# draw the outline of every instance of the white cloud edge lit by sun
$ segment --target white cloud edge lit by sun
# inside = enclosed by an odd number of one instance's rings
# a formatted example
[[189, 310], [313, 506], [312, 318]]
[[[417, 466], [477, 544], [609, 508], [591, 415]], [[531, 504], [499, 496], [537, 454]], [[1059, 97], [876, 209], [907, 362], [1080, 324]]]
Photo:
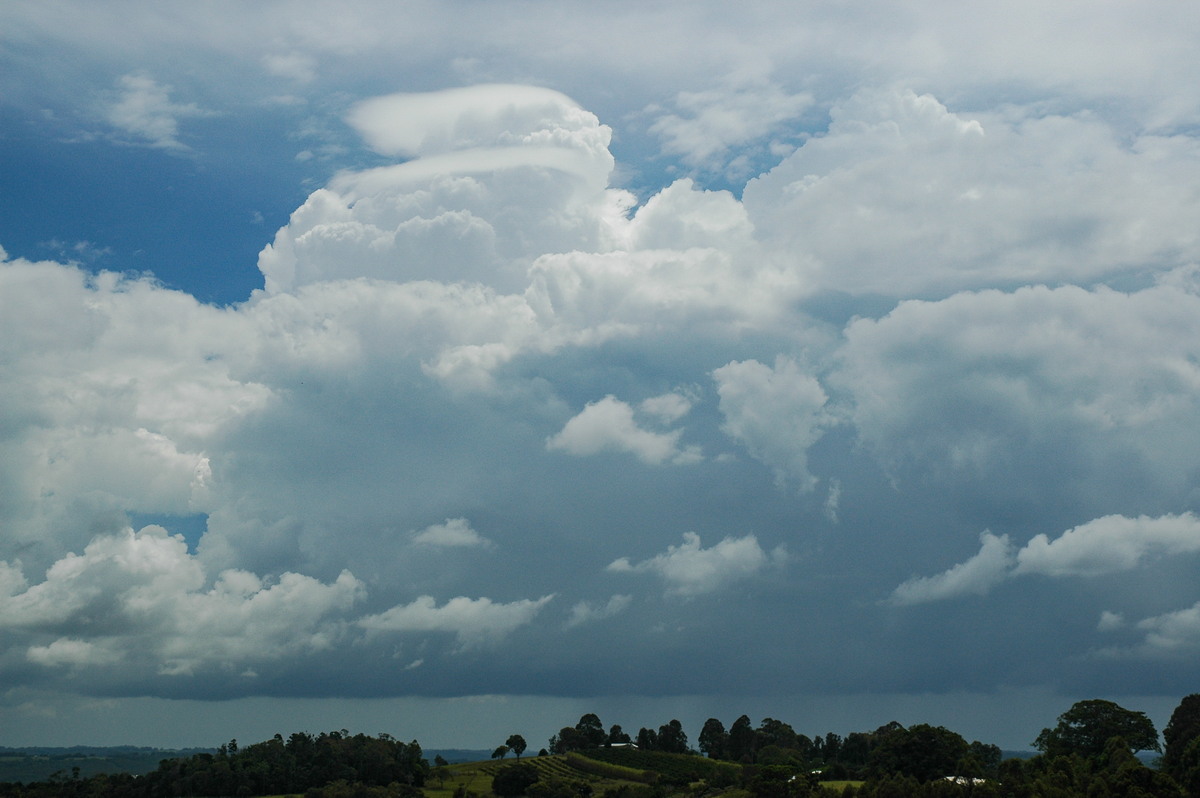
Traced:
[[1007, 535], [996, 536], [986, 531], [980, 535], [980, 553], [935, 577], [915, 577], [895, 588], [891, 601], [897, 604], [917, 604], [970, 594], [984, 595], [997, 585], [1013, 577], [1034, 574], [1050, 577], [1095, 577], [1133, 569], [1155, 556], [1164, 557], [1200, 553], [1200, 518], [1190, 512], [1153, 517], [1143, 516], [1134, 518], [1118, 515], [1103, 516], [1068, 530], [1052, 541], [1045, 533], [1034, 536], [1024, 547], [1015, 551]]
[[490, 541], [480, 535], [477, 531], [473, 529], [466, 518], [447, 518], [445, 523], [432, 525], [412, 534], [412, 542], [418, 545], [436, 547], [488, 547], [492, 545]]
[[619, 558], [608, 565], [606, 571], [613, 573], [654, 573], [665, 582], [667, 594], [687, 598], [713, 592], [732, 584], [755, 576], [770, 566], [780, 566], [787, 561], [786, 549], [781, 545], [769, 553], [765, 552], [754, 534], [739, 537], [727, 536], [709, 549], [703, 548], [698, 533], [686, 532], [682, 544], [669, 546], [667, 551], [635, 564], [627, 557]]
[[[644, 463], [657, 466], [666, 463], [677, 465], [690, 465], [704, 460], [699, 447], [694, 445], [680, 447], [679, 440], [683, 431], [678, 429], [665, 432], [656, 432], [639, 426], [632, 406], [610, 394], [602, 399], [588, 404], [580, 413], [568, 420], [561, 431], [547, 439], [546, 449], [582, 457], [608, 452], [631, 453]], [[669, 422], [677, 420], [687, 413], [691, 405], [690, 401], [678, 394], [667, 394], [645, 400], [640, 407], [643, 412]]]
[[473, 599], [465, 596], [454, 597], [439, 607], [432, 596], [424, 595], [405, 605], [398, 605], [386, 611], [359, 619], [355, 624], [371, 633], [448, 632], [455, 634], [460, 652], [500, 641], [520, 627], [531, 623], [545, 605], [556, 597], [553, 593], [537, 599], [523, 599], [507, 603], [495, 602], [488, 598]]
[[[895, 588], [888, 601], [893, 605], [906, 606], [976, 595], [982, 596], [1009, 579], [1027, 575], [1088, 578], [1132, 570], [1156, 558], [1200, 554], [1200, 519], [1191, 512], [1153, 517], [1104, 516], [1070, 529], [1051, 541], [1046, 534], [1037, 535], [1017, 551], [1007, 535], [980, 534], [980, 553], [935, 576], [911, 578]], [[1200, 648], [1200, 602], [1193, 606], [1143, 619], [1133, 626], [1145, 635], [1143, 643], [1135, 648], [1105, 650], [1108, 655], [1161, 655]], [[1109, 634], [1129, 627], [1122, 614], [1107, 610], [1102, 612], [1096, 630]]]
[[[346, 570], [329, 583], [289, 571], [270, 580], [240, 569], [223, 570], [207, 588], [204, 566], [181, 537], [156, 526], [94, 538], [81, 554], [69, 554], [49, 568], [43, 581], [30, 585], [18, 564], [0, 561], [0, 626], [12, 639], [25, 639], [27, 661], [46, 668], [112, 667], [169, 677], [184, 677], [215, 669], [252, 666], [319, 653], [355, 640], [354, 628], [369, 636], [390, 633], [452, 633], [459, 651], [495, 644], [531, 621], [554, 596], [503, 603], [484, 598], [455, 597], [439, 607], [430, 595], [376, 614], [354, 618], [350, 611], [367, 597], [366, 585]], [[611, 615], [623, 608], [617, 596], [607, 609]]]

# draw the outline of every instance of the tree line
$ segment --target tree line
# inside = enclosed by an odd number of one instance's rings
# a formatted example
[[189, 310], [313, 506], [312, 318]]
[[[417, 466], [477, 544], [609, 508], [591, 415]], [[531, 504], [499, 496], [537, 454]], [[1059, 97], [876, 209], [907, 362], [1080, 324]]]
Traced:
[[269, 740], [240, 748], [236, 739], [220, 746], [216, 752], [163, 760], [156, 770], [137, 777], [129, 774], [102, 774], [83, 779], [76, 774], [57, 776], [48, 781], [29, 784], [0, 784], [0, 796], [11, 798], [174, 798], [178, 796], [243, 796], [303, 794], [312, 798], [340, 798], [353, 795], [357, 798], [423, 798], [422, 789], [430, 769], [418, 742], [404, 743], [385, 733], [375, 737], [341, 730], [314, 735], [304, 732], [292, 733], [286, 741], [278, 734]]
[[[617, 725], [606, 728], [591, 712], [552, 736], [540, 755], [593, 756], [620, 767], [618, 754], [625, 752], [638, 769], [656, 754], [664, 766], [653, 780], [607, 788], [603, 798], [812, 798], [830, 793], [824, 782], [838, 779], [841, 798], [938, 798], [949, 795], [993, 798], [1200, 798], [1200, 693], [1184, 697], [1161, 735], [1145, 715], [1099, 699], [1077, 702], [1031, 742], [1039, 753], [1028, 759], [1003, 759], [998, 746], [968, 740], [941, 726], [890, 723], [869, 732], [805, 736], [784, 722], [766, 717], [756, 727], [745, 714], [728, 726], [711, 717], [699, 732], [698, 751], [692, 749], [678, 719], [630, 735]], [[420, 798], [431, 769], [418, 742], [404, 743], [384, 733], [373, 737], [344, 730], [314, 735], [302, 731], [240, 748], [234, 739], [215, 750], [162, 761], [157, 770], [144, 775], [104, 774], [87, 778], [60, 774], [46, 782], [0, 784], [0, 798], [174, 798], [178, 796], [304, 795], [308, 798]], [[503, 798], [589, 798], [594, 790], [586, 778], [573, 785], [540, 783], [539, 770], [520, 761], [494, 772], [493, 792]], [[493, 757], [525, 753], [525, 738], [514, 733]], [[1145, 751], [1163, 754], [1150, 767], [1134, 754]]]

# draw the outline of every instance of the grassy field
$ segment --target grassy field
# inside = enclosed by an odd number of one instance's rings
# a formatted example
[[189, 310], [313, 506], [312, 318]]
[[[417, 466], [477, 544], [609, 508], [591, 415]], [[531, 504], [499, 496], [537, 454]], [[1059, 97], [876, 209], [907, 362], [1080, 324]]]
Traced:
[[[591, 786], [594, 796], [600, 796], [624, 786], [656, 784], [666, 787], [668, 794], [681, 791], [696, 793], [694, 788], [701, 782], [732, 785], [738, 782], [739, 766], [694, 756], [639, 751], [635, 749], [602, 749], [585, 755], [577, 753], [561, 755], [523, 757], [520, 761], [536, 767], [543, 781], [584, 782]], [[480, 761], [436, 768], [424, 787], [426, 798], [452, 798], [459, 788], [479, 796], [490, 793], [493, 775], [501, 768], [514, 764], [518, 760], [507, 758], [502, 760]], [[821, 784], [831, 795], [839, 795], [847, 785], [860, 786], [862, 781], [832, 781]]]

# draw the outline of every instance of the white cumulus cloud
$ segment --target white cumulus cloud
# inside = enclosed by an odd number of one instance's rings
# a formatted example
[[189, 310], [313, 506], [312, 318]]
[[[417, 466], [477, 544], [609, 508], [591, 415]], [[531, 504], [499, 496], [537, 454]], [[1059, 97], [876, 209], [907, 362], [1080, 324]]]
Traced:
[[753, 577], [772, 564], [781, 564], [786, 558], [786, 551], [781, 547], [768, 554], [762, 548], [754, 534], [739, 538], [727, 537], [708, 549], [703, 548], [700, 537], [694, 532], [684, 533], [682, 544], [669, 546], [666, 552], [638, 563], [633, 563], [627, 558], [620, 558], [607, 565], [607, 571], [618, 573], [655, 573], [667, 584], [667, 594], [690, 597], [713, 592], [735, 582]]
[[119, 90], [104, 111], [105, 120], [116, 129], [149, 143], [153, 147], [171, 150], [184, 150], [188, 147], [179, 140], [179, 123], [181, 119], [207, 116], [211, 114], [193, 103], [177, 104], [170, 99], [171, 87], [158, 84], [153, 78], [143, 74], [126, 74], [118, 80]]
[[439, 547], [481, 547], [489, 545], [489, 541], [480, 535], [471, 527], [469, 521], [464, 518], [447, 519], [445, 523], [432, 525], [413, 534], [413, 542], [419, 545]]
[[1007, 535], [998, 536], [985, 532], [980, 535], [981, 548], [978, 554], [938, 575], [927, 577], [916, 577], [901, 584], [892, 593], [891, 602], [898, 605], [916, 604], [952, 598], [970, 594], [984, 595], [1008, 577], [1014, 561], [1013, 548]]
[[[981, 548], [977, 555], [936, 576], [912, 578], [894, 589], [891, 599], [896, 604], [915, 604], [973, 594], [985, 594], [1006, 579], [1032, 574], [1054, 577], [1093, 577], [1132, 570], [1154, 559], [1200, 553], [1200, 520], [1192, 513], [1156, 517], [1111, 515], [1098, 518], [1068, 530], [1052, 540], [1045, 534], [1036, 535], [1023, 547], [1016, 551], [1006, 535], [996, 536], [986, 532], [980, 536]], [[1112, 629], [1120, 625], [1121, 616], [1106, 611], [1101, 621], [1101, 629]], [[1175, 621], [1169, 620], [1163, 623], [1174, 629]], [[1182, 625], [1186, 627], [1187, 617], [1183, 615]]]
[[713, 371], [712, 376], [717, 383], [721, 410], [725, 418], [724, 430], [734, 439], [746, 446], [751, 455], [773, 469], [778, 483], [795, 480], [803, 491], [812, 490], [817, 479], [809, 472], [807, 451], [834, 422], [826, 407], [827, 397], [817, 378], [802, 372], [793, 360], [780, 356], [772, 367], [753, 360], [730, 363]]
[[119, 664], [137, 674], [191, 675], [203, 670], [238, 667], [326, 650], [342, 637], [341, 615], [363, 596], [364, 585], [346, 571], [329, 585], [299, 574], [285, 573], [270, 582], [246, 571], [225, 570], [208, 590], [204, 568], [179, 536], [170, 536], [160, 527], [149, 526], [137, 532], [129, 529], [118, 535], [97, 537], [79, 554], [70, 554], [54, 564], [39, 583], [28, 585], [11, 577], [14, 566], [9, 563], [8, 595], [0, 596], [0, 625], [10, 636], [28, 641], [27, 659], [44, 666]]
[[553, 599], [555, 595], [547, 595], [535, 600], [525, 599], [507, 603], [495, 602], [485, 597], [474, 599], [464, 596], [454, 597], [439, 607], [433, 597], [428, 595], [419, 597], [409, 604], [395, 606], [381, 613], [362, 618], [356, 624], [369, 631], [379, 633], [446, 632], [454, 634], [461, 650], [499, 642], [521, 627], [530, 624], [544, 606]]
[[[644, 429], [637, 424], [632, 406], [610, 395], [605, 398], [589, 404], [577, 415], [568, 421], [562, 430], [547, 441], [547, 448], [579, 456], [587, 456], [609, 451], [632, 453], [647, 464], [660, 465], [664, 463], [687, 464], [701, 460], [702, 456], [696, 446], [679, 447], [679, 441], [682, 431], [656, 432]], [[676, 401], [665, 405], [677, 413], [681, 406]], [[661, 415], [662, 409], [658, 403], [650, 406]]]
[[1133, 569], [1154, 556], [1165, 557], [1200, 552], [1200, 519], [1191, 513], [1152, 518], [1144, 516], [1133, 518], [1116, 515], [1102, 517], [1068, 530], [1052, 541], [1044, 534], [1037, 535], [1017, 553], [1016, 574], [1041, 574], [1049, 576], [1096, 576]]

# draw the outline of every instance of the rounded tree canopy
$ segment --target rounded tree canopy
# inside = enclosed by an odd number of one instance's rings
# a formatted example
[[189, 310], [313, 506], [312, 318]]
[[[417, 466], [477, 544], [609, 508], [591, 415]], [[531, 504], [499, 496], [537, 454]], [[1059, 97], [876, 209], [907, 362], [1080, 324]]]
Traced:
[[1113, 702], [1097, 699], [1079, 701], [1059, 717], [1057, 727], [1044, 729], [1033, 743], [1037, 749], [1051, 756], [1076, 754], [1089, 758], [1098, 758], [1103, 755], [1108, 741], [1115, 737], [1122, 738], [1131, 751], [1161, 751], [1157, 732], [1148, 717], [1143, 713], [1126, 709]]

